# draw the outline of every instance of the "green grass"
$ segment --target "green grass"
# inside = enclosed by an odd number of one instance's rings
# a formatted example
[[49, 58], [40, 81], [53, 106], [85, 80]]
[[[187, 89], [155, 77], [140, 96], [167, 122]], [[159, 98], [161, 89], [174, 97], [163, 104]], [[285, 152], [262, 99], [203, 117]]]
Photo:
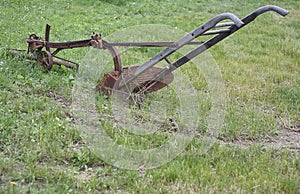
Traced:
[[[262, 139], [276, 136], [283, 126], [292, 126], [300, 123], [299, 117], [300, 81], [300, 42], [300, 6], [298, 1], [218, 1], [185, 1], [181, 0], [169, 1], [122, 1], [44, 1], [4, 1], [0, 3], [0, 182], [0, 193], [103, 193], [107, 192], [116, 193], [225, 193], [299, 193], [300, 172], [299, 151], [267, 149], [260, 145], [249, 146], [245, 148], [225, 146], [218, 142], [204, 155], [199, 154], [202, 142], [198, 135], [193, 140], [183, 153], [167, 164], [155, 169], [143, 171], [134, 171], [118, 169], [106, 163], [97, 157], [83, 140], [76, 126], [71, 108], [73, 89], [77, 74], [75, 70], [55, 66], [50, 72], [45, 73], [33, 62], [6, 56], [4, 48], [19, 48], [26, 49], [26, 45], [21, 39], [33, 33], [43, 36], [46, 22], [52, 25], [50, 41], [64, 41], [86, 39], [94, 32], [99, 32], [105, 37], [128, 27], [144, 24], [160, 24], [176, 27], [184, 32], [188, 32], [219, 13], [232, 12], [241, 18], [260, 6], [271, 4], [275, 4], [289, 10], [290, 14], [283, 19], [274, 13], [268, 13], [259, 17], [256, 21], [215, 46], [210, 51], [221, 72], [226, 89], [227, 99], [225, 121], [217, 139], [229, 142], [236, 139]], [[170, 134], [165, 132], [170, 128], [167, 122], [152, 136], [135, 136], [115, 126], [113, 119], [106, 119], [103, 123], [106, 132], [121, 145], [132, 148], [152, 148], [164, 143]], [[182, 72], [190, 77], [191, 83], [199, 94], [199, 134], [203, 134], [207, 128], [206, 116], [211, 107], [208, 86], [203, 75], [197, 73], [195, 64], [188, 63], [181, 68]], [[123, 60], [126, 65], [141, 63], [154, 55], [160, 49], [130, 49]], [[74, 49], [61, 53], [63, 57], [80, 62], [90, 49]], [[101, 114], [110, 115], [110, 109], [100, 109], [111, 105], [104, 96], [97, 96], [97, 105]], [[178, 97], [171, 94], [170, 106], [176, 106]], [[152, 100], [165, 93], [159, 93], [146, 97]], [[145, 114], [143, 119], [147, 120], [149, 115]], [[112, 69], [112, 65], [106, 68]]]

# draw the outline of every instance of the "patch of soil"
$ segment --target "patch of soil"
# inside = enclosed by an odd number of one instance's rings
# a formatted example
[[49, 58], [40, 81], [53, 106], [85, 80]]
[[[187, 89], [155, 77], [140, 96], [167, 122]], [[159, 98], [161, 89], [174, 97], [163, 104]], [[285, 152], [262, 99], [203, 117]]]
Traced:
[[267, 149], [287, 149], [291, 151], [300, 153], [300, 123], [290, 127], [282, 127], [279, 132], [276, 136], [267, 136], [260, 138], [253, 139], [245, 138], [241, 138], [234, 140], [231, 142], [227, 142], [221, 141], [220, 144], [222, 145], [237, 146], [242, 148], [246, 148], [250, 146], [256, 145], [260, 145]]
[[300, 125], [296, 127], [298, 128], [293, 127], [289, 128], [281, 128], [278, 135], [274, 137], [269, 137], [267, 142], [266, 140], [266, 147], [274, 148], [278, 148], [278, 149], [282, 148], [286, 148], [290, 150], [294, 150], [295, 151], [300, 152]]
[[59, 105], [64, 111], [66, 116], [73, 120], [74, 121], [73, 115], [70, 109], [70, 107], [72, 103], [71, 97], [69, 98], [67, 98], [62, 95], [57, 94], [53, 91], [52, 90], [48, 90], [47, 92], [46, 90], [46, 96], [49, 98], [51, 98], [55, 100], [58, 106]]
[[69, 107], [71, 104], [71, 99], [67, 98], [64, 97], [64, 96], [57, 94], [54, 92], [50, 90], [49, 89], [46, 93], [46, 95], [48, 98], [52, 98], [55, 99], [56, 102], [64, 108]]
[[78, 182], [83, 183], [87, 181], [90, 181], [92, 178], [96, 176], [96, 173], [95, 173], [91, 171], [82, 171], [75, 176], [75, 177]]

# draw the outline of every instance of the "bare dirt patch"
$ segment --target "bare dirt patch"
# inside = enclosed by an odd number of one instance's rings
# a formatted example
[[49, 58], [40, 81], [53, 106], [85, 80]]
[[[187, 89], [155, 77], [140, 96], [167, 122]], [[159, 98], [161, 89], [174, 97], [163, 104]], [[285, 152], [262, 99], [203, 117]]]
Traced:
[[291, 151], [300, 153], [300, 123], [298, 123], [294, 125], [289, 127], [282, 127], [279, 131], [277, 135], [273, 136], [267, 136], [259, 138], [244, 138], [242, 137], [229, 142], [220, 141], [220, 144], [226, 146], [226, 145], [233, 146], [237, 146], [242, 148], [246, 148], [251, 146], [260, 145], [264, 148], [269, 149], [286, 149]]
[[95, 173], [91, 171], [81, 171], [80, 173], [75, 176], [75, 178], [79, 181], [77, 182], [83, 183], [90, 180], [96, 176], [96, 173]]
[[54, 91], [49, 90], [46, 92], [46, 96], [49, 98], [52, 98], [63, 108], [69, 107], [71, 104], [71, 98], [67, 98], [61, 95], [55, 93]]

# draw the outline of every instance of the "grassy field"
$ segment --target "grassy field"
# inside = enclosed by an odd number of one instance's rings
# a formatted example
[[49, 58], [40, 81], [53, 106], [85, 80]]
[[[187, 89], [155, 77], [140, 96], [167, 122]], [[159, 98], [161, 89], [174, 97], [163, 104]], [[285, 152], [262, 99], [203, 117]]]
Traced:
[[[300, 127], [300, 42], [300, 4], [297, 0], [275, 1], [222, 1], [193, 1], [189, 0], [159, 1], [108, 0], [96, 1], [15, 1], [1, 0], [0, 5], [0, 134], [0, 193], [257, 193], [300, 193], [300, 149], [299, 145]], [[89, 38], [92, 32], [100, 32], [104, 38], [127, 27], [145, 24], [160, 24], [177, 28], [184, 32], [189, 32], [216, 15], [225, 12], [231, 12], [242, 18], [259, 7], [270, 4], [274, 4], [289, 10], [290, 14], [283, 18], [274, 13], [268, 13], [261, 16], [253, 23], [233, 35], [211, 49], [210, 53], [221, 72], [226, 89], [226, 114], [216, 142], [210, 150], [204, 154], [199, 153], [202, 141], [200, 137], [207, 127], [207, 120], [201, 119], [196, 135], [183, 153], [170, 162], [155, 169], [125, 170], [106, 163], [94, 154], [82, 137], [74, 122], [72, 107], [73, 88], [77, 78], [76, 70], [56, 66], [49, 72], [45, 73], [33, 62], [6, 56], [5, 48], [19, 48], [26, 49], [26, 44], [21, 40], [33, 32], [43, 37], [46, 22], [51, 25], [51, 41], [69, 41]], [[154, 137], [132, 137], [116, 128], [112, 120], [106, 119], [103, 125], [106, 131], [116, 142], [133, 148], [141, 146], [146, 149], [165, 143], [164, 131], [170, 126], [162, 127]], [[194, 72], [196, 64], [187, 64], [181, 68], [182, 72], [189, 77], [192, 85], [201, 94], [205, 95], [209, 88], [203, 77]], [[123, 61], [128, 65], [147, 60], [159, 50], [135, 49], [128, 52]], [[79, 62], [90, 52], [88, 48], [65, 51], [61, 56]], [[211, 103], [205, 101], [199, 104], [203, 111], [198, 114], [202, 118], [211, 108]], [[99, 111], [104, 114], [102, 108], [107, 103], [107, 99], [98, 94], [97, 100]]]

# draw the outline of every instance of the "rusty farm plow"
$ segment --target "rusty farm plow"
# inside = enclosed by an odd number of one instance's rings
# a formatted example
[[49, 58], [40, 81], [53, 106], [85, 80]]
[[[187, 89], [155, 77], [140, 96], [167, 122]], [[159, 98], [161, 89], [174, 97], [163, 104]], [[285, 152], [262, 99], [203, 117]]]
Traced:
[[[112, 42], [102, 39], [100, 34], [92, 34], [90, 39], [66, 42], [50, 42], [50, 25], [46, 25], [46, 31], [44, 39], [32, 33], [28, 38], [22, 39], [28, 43], [28, 48], [25, 52], [17, 49], [9, 49], [9, 53], [24, 58], [35, 60], [46, 71], [51, 70], [53, 65], [63, 65], [67, 67], [79, 67], [78, 63], [62, 58], [58, 56], [59, 52], [63, 50], [86, 47], [93, 47], [97, 49], [108, 49], [113, 59], [114, 66], [114, 70], [106, 73], [102, 79], [101, 83], [95, 89], [109, 93], [113, 90], [121, 90], [122, 88], [130, 86], [131, 90], [138, 94], [143, 94], [159, 90], [172, 82], [173, 78], [172, 72], [194, 58], [207, 50], [224, 39], [255, 20], [257, 16], [269, 11], [273, 11], [283, 16], [287, 15], [288, 11], [273, 5], [261, 7], [242, 19], [240, 19], [232, 13], [224, 13], [216, 16], [175, 42]], [[117, 47], [165, 47], [165, 49], [155, 55], [150, 60], [139, 66], [133, 66], [123, 67], [121, 57]], [[172, 62], [167, 58], [177, 50], [187, 45], [192, 44], [198, 46], [185, 55], [174, 62]], [[155, 65], [164, 60], [169, 64], [165, 68], [157, 67]], [[197, 41], [197, 37], [209, 37], [204, 41]], [[231, 20], [231, 22], [221, 22], [225, 20]]]

